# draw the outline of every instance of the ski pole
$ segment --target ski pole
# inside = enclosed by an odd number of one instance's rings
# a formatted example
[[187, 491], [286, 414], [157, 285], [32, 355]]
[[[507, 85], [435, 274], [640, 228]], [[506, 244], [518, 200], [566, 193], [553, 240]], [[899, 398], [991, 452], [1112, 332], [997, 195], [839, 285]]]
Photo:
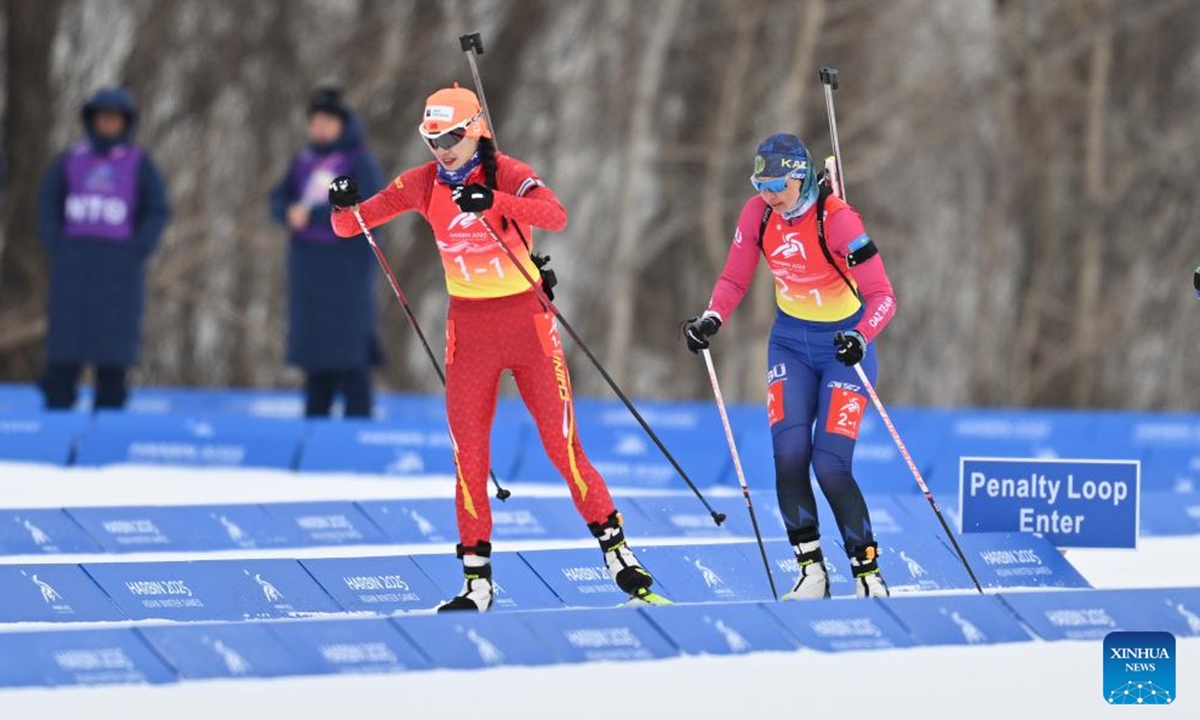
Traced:
[[499, 146], [496, 131], [496, 127], [492, 120], [488, 104], [486, 100], [475, 55], [482, 55], [484, 51], [480, 32], [474, 32], [459, 36], [460, 47], [466, 55], [472, 74], [476, 90], [487, 125], [492, 135], [492, 139], [499, 151]]
[[721, 390], [709, 348], [704, 348], [702, 352], [705, 360], [711, 384], [732, 457], [737, 477], [739, 481], [753, 528], [774, 600], [778, 600], [778, 594], [774, 581], [765, 547], [751, 499], [750, 491], [745, 477]]
[[[387, 259], [361, 215], [359, 208], [355, 206], [351, 210], [365, 236], [389, 282], [391, 289], [402, 307], [408, 321], [418, 337], [443, 386], [446, 387], [446, 377], [406, 297], [400, 287]], [[506, 501], [511, 495], [511, 491], [501, 486], [494, 472], [489, 467], [489, 475], [496, 489], [496, 497], [502, 501]]]
[[540, 283], [536, 281], [501, 238], [492, 225], [482, 213], [476, 213], [475, 217], [480, 221], [492, 240], [496, 242], [533, 289], [541, 304], [547, 311], [552, 312], [559, 323], [582, 350], [610, 387], [637, 421], [659, 450], [704, 506], [718, 527], [725, 521], [726, 515], [715, 510], [647, 422], [562, 314], [545, 295]]
[[[906, 462], [919, 488], [926, 498], [937, 517], [950, 542], [976, 588], [982, 594], [983, 589], [934, 497], [929, 489], [882, 403], [875, 389], [860, 364], [855, 364], [856, 373], [881, 417], [900, 453]], [[837, 182], [834, 189], [840, 199], [845, 200], [845, 183], [838, 137], [833, 98], [833, 91], [838, 88], [838, 72], [835, 68], [823, 67], [818, 73], [824, 88], [828, 121], [835, 158], [837, 174]], [[840, 343], [844, 337], [838, 332], [836, 339]]]
[[983, 589], [937, 503], [884, 407], [875, 389], [860, 364], [854, 366], [860, 380], [874, 404], [899, 451], [909, 468], [921, 491], [937, 516], [955, 551], [978, 591], [982, 593]]

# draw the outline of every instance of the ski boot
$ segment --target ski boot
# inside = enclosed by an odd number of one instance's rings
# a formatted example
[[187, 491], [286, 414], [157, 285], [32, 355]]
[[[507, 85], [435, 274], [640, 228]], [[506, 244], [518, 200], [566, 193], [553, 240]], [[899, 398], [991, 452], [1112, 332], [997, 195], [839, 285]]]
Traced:
[[491, 544], [484, 540], [473, 546], [456, 545], [457, 557], [463, 561], [464, 575], [465, 580], [463, 589], [459, 595], [437, 607], [437, 612], [469, 611], [484, 612], [490, 610], [494, 596], [494, 584], [492, 578], [492, 566], [490, 562]]
[[653, 578], [648, 571], [643, 568], [634, 554], [627, 544], [621, 525], [622, 521], [620, 514], [615, 511], [602, 523], [589, 523], [589, 529], [597, 539], [604, 556], [606, 568], [618, 587], [630, 596], [630, 600], [623, 605], [669, 605], [670, 601], [652, 591]]
[[829, 580], [819, 540], [819, 534], [816, 528], [796, 531], [789, 530], [789, 540], [792, 544], [800, 571], [792, 590], [783, 596], [782, 600], [803, 600], [830, 598]]
[[855, 584], [857, 597], [888, 597], [890, 593], [877, 565], [878, 549], [877, 543], [873, 542], [860, 548], [855, 554], [850, 557], [851, 568]]

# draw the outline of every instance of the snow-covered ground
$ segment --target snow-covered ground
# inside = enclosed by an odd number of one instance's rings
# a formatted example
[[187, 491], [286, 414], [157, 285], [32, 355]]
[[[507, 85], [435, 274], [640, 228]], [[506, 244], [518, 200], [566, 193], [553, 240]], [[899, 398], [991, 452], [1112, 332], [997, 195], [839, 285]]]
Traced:
[[[182, 683], [163, 686], [124, 686], [0, 691], [0, 720], [78, 718], [92, 720], [255, 718], [433, 717], [452, 714], [496, 718], [605, 718], [625, 716], [762, 718], [786, 716], [968, 718], [1087, 717], [1134, 712], [1110, 707], [1102, 701], [1100, 642], [1034, 642], [1014, 645], [924, 648], [833, 654], [806, 651], [723, 657], [688, 657], [648, 662], [418, 673], [380, 676], [334, 676]], [[148, 468], [66, 469], [0, 463], [0, 507], [263, 502], [294, 500], [354, 500], [406, 497], [449, 497], [453, 486], [446, 477], [415, 481], [352, 476], [307, 476], [268, 471], [225, 471]], [[1142, 540], [1138, 551], [1071, 551], [1068, 558], [1097, 587], [1200, 586], [1200, 572], [1190, 560], [1200, 552], [1200, 536]], [[1196, 716], [1200, 702], [1200, 638], [1180, 638], [1177, 649], [1179, 701], [1151, 713]], [[160, 560], [198, 557], [366, 555], [383, 548], [343, 547], [228, 553], [153, 553], [141, 557]], [[565, 487], [534, 485], [513, 487], [517, 495], [565, 495]], [[387, 546], [386, 552], [448, 552], [449, 547]], [[83, 556], [37, 556], [37, 562], [79, 562]], [[535, 548], [546, 544], [523, 543], [505, 549]], [[29, 556], [0, 559], [4, 562], [31, 561]]]

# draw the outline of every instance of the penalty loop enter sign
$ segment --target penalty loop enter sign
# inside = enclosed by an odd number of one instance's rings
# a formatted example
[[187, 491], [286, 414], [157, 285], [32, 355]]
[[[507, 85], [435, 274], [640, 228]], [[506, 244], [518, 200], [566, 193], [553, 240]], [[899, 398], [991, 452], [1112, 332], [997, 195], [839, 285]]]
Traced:
[[960, 461], [960, 512], [963, 533], [1012, 532], [1040, 534], [1060, 548], [1136, 548], [1139, 530], [1140, 460], [1095, 460], [962, 457]]

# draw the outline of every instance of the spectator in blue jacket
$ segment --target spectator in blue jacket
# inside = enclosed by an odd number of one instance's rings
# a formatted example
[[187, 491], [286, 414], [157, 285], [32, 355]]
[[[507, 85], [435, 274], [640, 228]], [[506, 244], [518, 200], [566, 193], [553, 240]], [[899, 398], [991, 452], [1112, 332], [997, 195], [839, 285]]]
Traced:
[[132, 141], [138, 117], [133, 98], [122, 89], [101, 89], [83, 106], [81, 115], [86, 137], [56, 159], [49, 168], [40, 187], [39, 229], [51, 266], [45, 369], [40, 382], [47, 409], [70, 409], [77, 398], [76, 386], [84, 364], [94, 365], [96, 385], [94, 406], [98, 409], [122, 409], [127, 397], [127, 370], [138, 361], [144, 304], [144, 269], [146, 260], [157, 246], [170, 214], [165, 182], [146, 150]]
[[346, 417], [370, 417], [372, 410], [372, 367], [380, 362], [381, 354], [376, 331], [375, 268], [371, 249], [362, 237], [342, 240], [331, 229], [328, 183], [338, 175], [350, 175], [367, 195], [380, 189], [384, 182], [378, 161], [366, 148], [361, 120], [348, 108], [337, 89], [323, 86], [313, 93], [308, 108], [307, 145], [292, 161], [286, 174], [271, 194], [271, 215], [290, 231], [289, 262], [289, 323], [287, 361], [306, 371], [306, 414], [310, 417], [328, 416], [336, 394], [342, 394]]

